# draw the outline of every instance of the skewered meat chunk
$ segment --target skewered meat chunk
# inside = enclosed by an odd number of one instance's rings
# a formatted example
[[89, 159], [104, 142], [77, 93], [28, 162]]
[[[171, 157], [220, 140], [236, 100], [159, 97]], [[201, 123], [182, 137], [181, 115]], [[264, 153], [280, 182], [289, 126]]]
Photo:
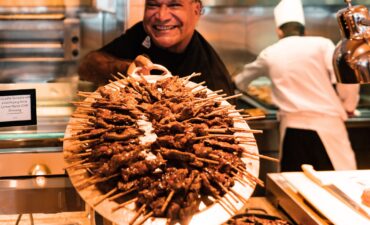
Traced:
[[241, 154], [243, 151], [244, 153], [244, 148], [238, 145], [234, 145], [227, 142], [217, 141], [218, 140], [207, 139], [209, 140], [204, 140], [204, 144], [207, 146], [211, 147], [215, 149], [220, 149], [224, 151], [232, 153], [236, 153]]
[[100, 137], [103, 133], [107, 132], [107, 129], [95, 129], [93, 130], [92, 130], [87, 133], [83, 133], [78, 135], [78, 139], [81, 140], [85, 140], [92, 139]]
[[133, 177], [142, 176], [152, 172], [156, 169], [165, 164], [165, 162], [163, 159], [159, 158], [152, 160], [145, 160], [133, 163], [129, 167], [122, 169], [121, 174], [123, 180], [127, 182], [128, 181]]
[[112, 157], [109, 162], [109, 166], [113, 171], [117, 171], [119, 168], [126, 167], [137, 161], [139, 161], [145, 159], [145, 154], [139, 150], [135, 150], [135, 151], [128, 152], [124, 152], [120, 154], [116, 154], [113, 156]]
[[204, 192], [213, 196], [217, 198], [220, 194], [220, 193], [216, 188], [212, 186], [206, 175], [207, 174], [202, 173], [201, 175], [200, 173], [200, 177], [202, 181], [202, 188]]
[[184, 133], [186, 127], [183, 123], [176, 121], [174, 121], [167, 124], [161, 124], [155, 128], [154, 132], [159, 136], [167, 135], [171, 135], [180, 133]]
[[199, 207], [200, 199], [198, 194], [193, 192], [189, 192], [186, 196], [186, 198], [178, 214], [179, 215], [179, 219], [185, 223], [188, 223], [194, 214], [198, 211], [199, 211]]
[[214, 150], [210, 147], [204, 145], [204, 143], [198, 143], [193, 145], [194, 154], [199, 157], [203, 157], [205, 158], [209, 156], [213, 151]]
[[184, 134], [177, 134], [173, 136], [169, 135], [162, 136], [157, 138], [156, 143], [153, 145], [157, 145], [161, 147], [171, 148], [180, 149], [185, 149], [191, 147], [194, 142], [193, 138], [196, 136], [192, 133], [186, 133]]
[[108, 132], [103, 135], [102, 136], [103, 139], [109, 141], [125, 141], [131, 139], [136, 138], [144, 133], [144, 132], [136, 128], [130, 128], [130, 127], [126, 129], [121, 133], [113, 132]]
[[187, 188], [186, 183], [186, 178], [188, 177], [188, 173], [189, 173], [188, 169], [183, 168], [177, 169], [173, 167], [171, 168], [167, 168], [166, 172], [163, 176], [162, 179], [166, 184], [166, 188], [178, 192], [179, 190], [183, 190]]

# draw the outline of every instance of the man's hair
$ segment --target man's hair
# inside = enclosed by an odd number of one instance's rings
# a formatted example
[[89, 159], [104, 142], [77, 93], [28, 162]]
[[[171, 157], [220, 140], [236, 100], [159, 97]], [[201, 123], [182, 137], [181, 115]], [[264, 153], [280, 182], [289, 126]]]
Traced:
[[194, 2], [200, 3], [200, 8], [201, 10], [200, 11], [202, 15], [203, 13], [203, 5], [202, 0], [191, 0]]
[[305, 32], [305, 26], [298, 22], [287, 22], [289, 23], [285, 23], [279, 27], [283, 32], [284, 33], [284, 37], [293, 36], [303, 36]]

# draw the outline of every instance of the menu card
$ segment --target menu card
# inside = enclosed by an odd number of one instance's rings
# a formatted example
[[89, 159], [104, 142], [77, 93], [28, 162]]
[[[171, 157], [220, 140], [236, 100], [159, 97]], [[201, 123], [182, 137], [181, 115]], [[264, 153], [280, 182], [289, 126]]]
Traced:
[[37, 124], [36, 109], [36, 89], [21, 89], [19, 90], [10, 90], [0, 91], [0, 127], [13, 126], [33, 125]]

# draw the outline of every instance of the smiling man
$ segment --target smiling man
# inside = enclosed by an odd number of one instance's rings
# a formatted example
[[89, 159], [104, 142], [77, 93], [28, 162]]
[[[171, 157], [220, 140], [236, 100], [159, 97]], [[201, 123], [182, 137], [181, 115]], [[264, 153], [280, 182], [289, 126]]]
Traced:
[[192, 81], [197, 82], [206, 81], [206, 86], [212, 90], [223, 89], [225, 93], [232, 95], [234, 90], [231, 78], [223, 62], [211, 46], [195, 28], [200, 18], [203, 6], [201, 0], [146, 0], [144, 16], [143, 20], [132, 27], [119, 37], [96, 51], [91, 52], [81, 61], [79, 69], [80, 79], [94, 82], [98, 85], [102, 85], [108, 82], [112, 75], [118, 72], [125, 73], [130, 63], [139, 55], [145, 55], [154, 63], [164, 65], [173, 75], [185, 76], [195, 72], [200, 72], [202, 76], [193, 78]]

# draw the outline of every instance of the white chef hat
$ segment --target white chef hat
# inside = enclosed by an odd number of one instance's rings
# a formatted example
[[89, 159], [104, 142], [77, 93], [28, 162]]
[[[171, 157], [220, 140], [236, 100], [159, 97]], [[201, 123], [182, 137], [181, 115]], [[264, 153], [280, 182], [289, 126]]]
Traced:
[[303, 25], [305, 25], [305, 22], [303, 8], [301, 0], [281, 0], [279, 4], [274, 8], [274, 15], [275, 19], [276, 27], [279, 27], [285, 23], [290, 22], [298, 22], [302, 24]]

